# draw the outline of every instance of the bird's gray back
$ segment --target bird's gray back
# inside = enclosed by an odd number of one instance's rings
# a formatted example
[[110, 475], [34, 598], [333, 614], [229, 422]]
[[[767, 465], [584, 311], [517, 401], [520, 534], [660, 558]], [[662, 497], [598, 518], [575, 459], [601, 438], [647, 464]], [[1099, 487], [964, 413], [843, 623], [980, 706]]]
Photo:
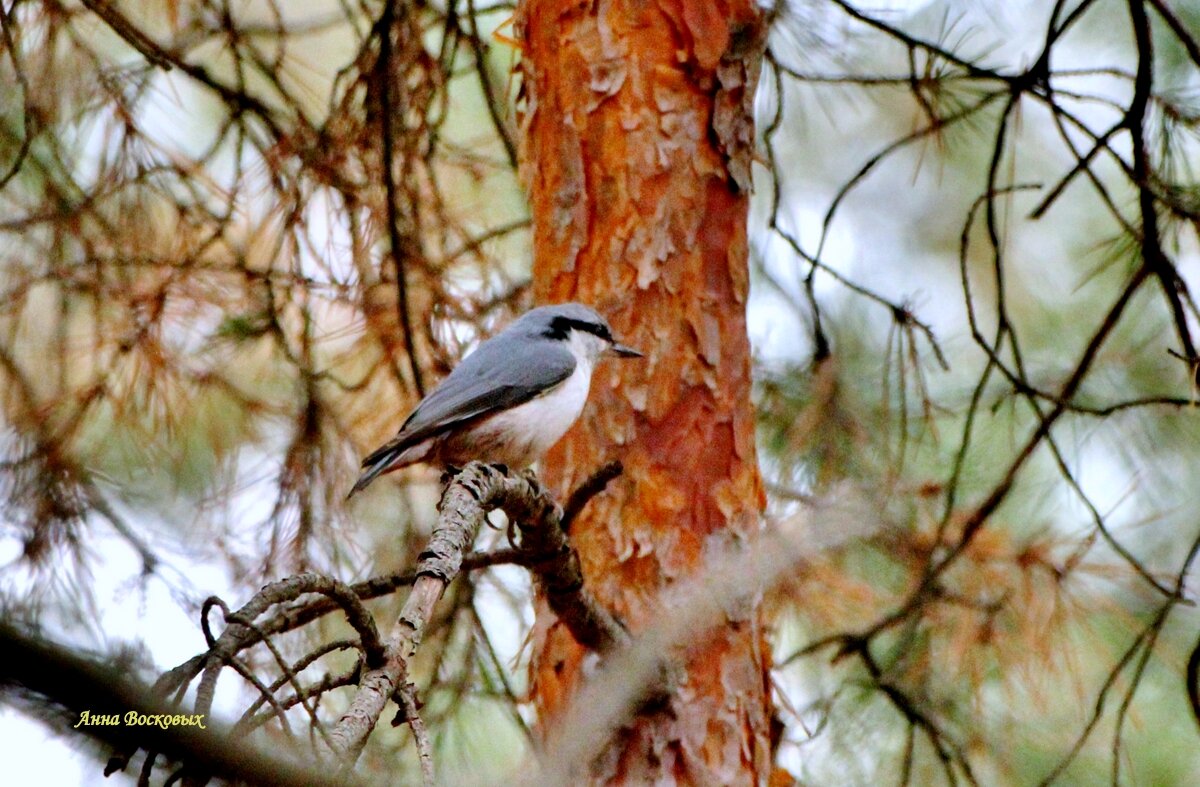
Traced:
[[574, 356], [564, 344], [535, 334], [532, 324], [518, 320], [498, 335], [484, 342], [461, 362], [420, 404], [404, 424], [398, 437], [407, 443], [415, 444], [455, 424], [524, 403], [560, 383], [572, 374], [576, 363]]

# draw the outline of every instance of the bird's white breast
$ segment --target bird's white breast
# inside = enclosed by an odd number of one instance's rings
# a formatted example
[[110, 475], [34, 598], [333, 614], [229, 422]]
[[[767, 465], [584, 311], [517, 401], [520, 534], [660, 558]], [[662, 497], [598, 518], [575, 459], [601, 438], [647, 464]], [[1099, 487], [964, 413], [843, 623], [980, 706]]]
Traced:
[[607, 345], [590, 334], [572, 331], [566, 343], [576, 360], [575, 368], [567, 378], [546, 392], [516, 407], [492, 415], [477, 425], [463, 442], [474, 458], [497, 461], [516, 467], [526, 466], [539, 458], [560, 439], [579, 417], [587, 400], [594, 362]]
[[575, 369], [568, 378], [547, 392], [513, 408], [490, 417], [480, 426], [510, 445], [512, 453], [520, 456], [520, 460], [512, 462], [519, 466], [536, 460], [565, 434], [581, 413], [588, 396], [592, 367], [587, 359], [577, 360]]

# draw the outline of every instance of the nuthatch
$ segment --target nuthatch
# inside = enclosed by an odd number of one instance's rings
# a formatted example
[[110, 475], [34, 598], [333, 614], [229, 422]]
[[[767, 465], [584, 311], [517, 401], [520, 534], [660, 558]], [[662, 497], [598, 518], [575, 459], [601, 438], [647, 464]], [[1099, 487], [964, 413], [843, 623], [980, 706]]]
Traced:
[[421, 461], [456, 467], [473, 460], [521, 468], [537, 460], [564, 435], [581, 413], [588, 394], [594, 364], [608, 351], [622, 357], [642, 357], [640, 351], [616, 342], [606, 321], [590, 307], [575, 302], [534, 308], [495, 336], [482, 343], [415, 407], [395, 437], [362, 460], [363, 471], [349, 495], [364, 488], [380, 475]]

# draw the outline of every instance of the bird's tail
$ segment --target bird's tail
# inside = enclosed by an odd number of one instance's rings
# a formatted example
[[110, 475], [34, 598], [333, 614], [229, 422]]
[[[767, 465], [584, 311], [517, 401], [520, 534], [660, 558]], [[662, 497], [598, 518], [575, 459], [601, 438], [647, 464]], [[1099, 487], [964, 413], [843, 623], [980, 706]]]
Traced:
[[363, 489], [379, 476], [387, 472], [400, 469], [423, 459], [430, 449], [430, 441], [426, 441], [414, 446], [405, 443], [393, 442], [385, 445], [368, 455], [362, 462], [363, 471], [348, 494], [347, 499]]
[[388, 462], [378, 462], [366, 468], [357, 480], [348, 494], [346, 499], [350, 499], [355, 494], [363, 489], [367, 486], [376, 478], [388, 469]]

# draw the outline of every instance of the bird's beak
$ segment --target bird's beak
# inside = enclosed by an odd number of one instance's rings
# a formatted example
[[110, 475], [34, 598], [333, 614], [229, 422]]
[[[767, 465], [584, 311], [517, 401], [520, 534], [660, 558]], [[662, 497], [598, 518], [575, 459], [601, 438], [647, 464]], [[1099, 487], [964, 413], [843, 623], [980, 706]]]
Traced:
[[643, 353], [633, 348], [623, 344], [614, 342], [609, 349], [612, 353], [624, 358], [637, 358], [644, 357]]

